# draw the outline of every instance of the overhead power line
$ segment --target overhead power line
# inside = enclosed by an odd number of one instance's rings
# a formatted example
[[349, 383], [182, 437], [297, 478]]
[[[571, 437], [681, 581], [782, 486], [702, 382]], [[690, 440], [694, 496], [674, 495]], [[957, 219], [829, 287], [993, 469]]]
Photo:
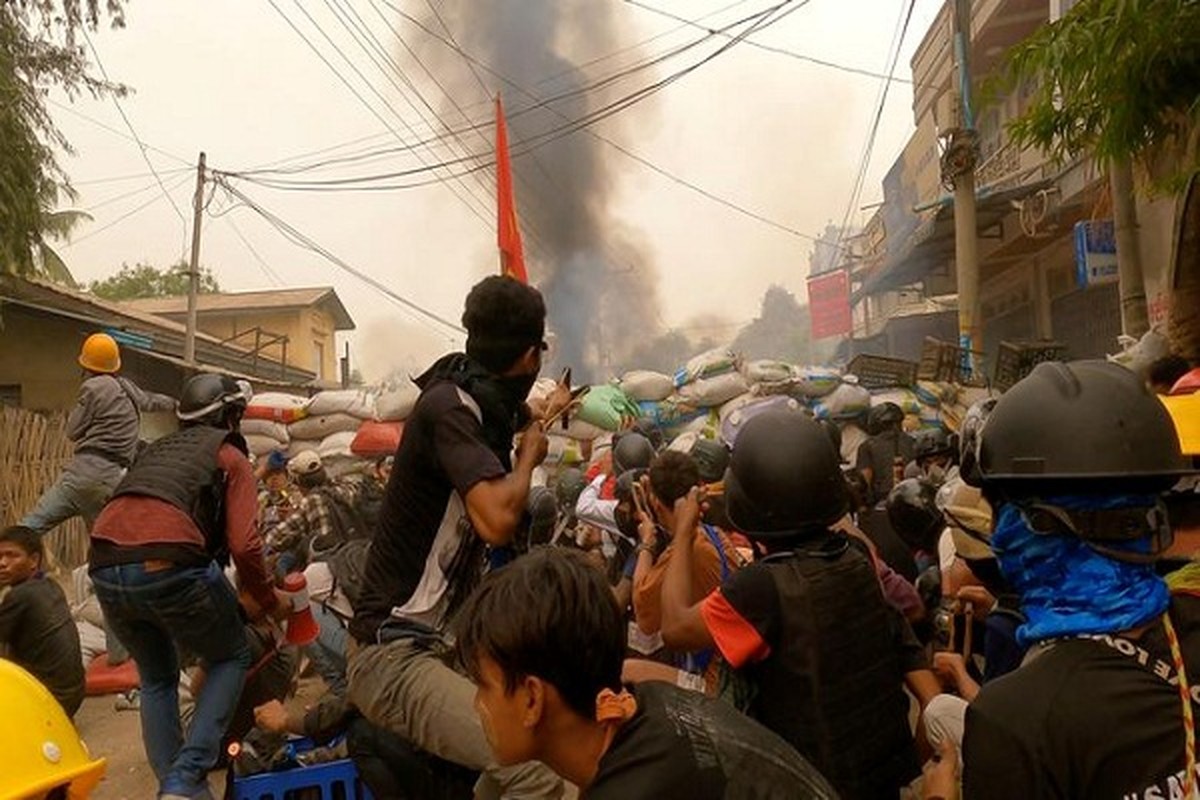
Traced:
[[[799, 5], [786, 11], [780, 11], [797, 0], [784, 0], [750, 17], [753, 22], [732, 39], [705, 57], [661, 79], [562, 125], [528, 137], [512, 144], [510, 150], [514, 159], [560, 138], [575, 133], [632, 107], [710, 62], [738, 44], [745, 36], [774, 24], [805, 5], [810, 0], [801, 0]], [[461, 166], [461, 175], [491, 167], [495, 161], [487, 161], [466, 167], [467, 162], [480, 160], [479, 155], [444, 160], [441, 164], [407, 169], [372, 175], [330, 179], [291, 180], [263, 178], [252, 173], [228, 172], [223, 174], [257, 183], [271, 188], [314, 191], [378, 191], [407, 188], [428, 185], [431, 181], [391, 184], [382, 182], [417, 175], [445, 166]]]
[[466, 332], [464, 328], [444, 317], [404, 297], [369, 275], [355, 268], [276, 215], [266, 209], [222, 177], [218, 176], [217, 180], [220, 186], [262, 217], [293, 243], [320, 256], [335, 266], [370, 286], [401, 306], [419, 315], [423, 323], [433, 321], [449, 329], [458, 335]]
[[[744, 44], [757, 49], [785, 56], [819, 66], [853, 74], [882, 79], [889, 76], [867, 69], [839, 63], [819, 58], [792, 50], [759, 42], [748, 38]], [[685, 27], [691, 27], [703, 30], [712, 30], [696, 21], [690, 20], [667, 11], [636, 0], [623, 0], [628, 4], [655, 14], [683, 23]], [[892, 77], [891, 81], [910, 84], [914, 81], [903, 78]], [[723, 32], [716, 35], [727, 36]]]
[[[168, 201], [183, 225], [183, 243], [181, 251], [181, 258], [187, 247], [188, 221], [173, 198], [169, 194], [147, 152], [147, 147], [138, 134], [122, 106], [115, 92], [111, 94], [113, 102], [133, 139], [138, 146], [140, 155], [154, 177], [162, 194]], [[87, 32], [85, 25], [81, 29], [99, 69], [105, 81], [112, 83], [99, 55], [98, 51]]]

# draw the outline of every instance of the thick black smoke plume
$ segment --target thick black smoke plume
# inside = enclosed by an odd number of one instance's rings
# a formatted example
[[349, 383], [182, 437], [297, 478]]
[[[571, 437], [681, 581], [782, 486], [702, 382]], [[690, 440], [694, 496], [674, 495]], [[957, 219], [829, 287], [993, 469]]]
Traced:
[[[439, 31], [443, 20], [462, 49], [521, 87], [523, 92], [477, 66], [476, 71], [491, 92], [501, 92], [507, 112], [517, 200], [531, 280], [545, 293], [555, 343], [554, 366], [572, 366], [576, 380], [603, 381], [611, 369], [660, 326], [655, 274], [637, 234], [614, 220], [612, 203], [617, 167], [624, 167], [617, 152], [585, 130], [552, 141], [523, 156], [521, 143], [581, 117], [652, 79], [646, 73], [600, 91], [581, 92], [540, 108], [537, 100], [567, 94], [610, 72], [638, 57], [636, 52], [580, 70], [562, 53], [586, 53], [590, 59], [620, 50], [631, 38], [619, 36], [619, 4], [597, 0], [430, 0], [442, 19], [429, 18], [429, 29]], [[433, 59], [440, 74], [454, 76], [446, 86], [459, 93], [459, 105], [473, 104], [475, 119], [481, 118], [483, 89], [464, 61], [438, 44], [421, 50]], [[603, 122], [604, 135], [637, 135], [619, 116]], [[641, 105], [635, 113], [642, 125], [654, 112]]]

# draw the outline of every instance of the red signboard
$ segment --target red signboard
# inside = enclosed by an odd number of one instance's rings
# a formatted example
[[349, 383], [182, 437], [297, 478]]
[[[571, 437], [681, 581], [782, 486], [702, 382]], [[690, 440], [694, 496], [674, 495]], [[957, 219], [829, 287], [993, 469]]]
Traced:
[[820, 339], [849, 334], [852, 330], [852, 319], [848, 273], [844, 270], [837, 270], [807, 279], [807, 283], [811, 324], [811, 334], [813, 339]]

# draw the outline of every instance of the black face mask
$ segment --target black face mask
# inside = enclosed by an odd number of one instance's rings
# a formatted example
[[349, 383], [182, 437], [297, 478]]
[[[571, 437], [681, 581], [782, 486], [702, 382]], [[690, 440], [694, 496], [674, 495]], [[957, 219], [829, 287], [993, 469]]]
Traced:
[[495, 380], [504, 396], [505, 403], [515, 412], [527, 399], [529, 394], [536, 382], [538, 377], [537, 373], [532, 374], [508, 376], [499, 378]]

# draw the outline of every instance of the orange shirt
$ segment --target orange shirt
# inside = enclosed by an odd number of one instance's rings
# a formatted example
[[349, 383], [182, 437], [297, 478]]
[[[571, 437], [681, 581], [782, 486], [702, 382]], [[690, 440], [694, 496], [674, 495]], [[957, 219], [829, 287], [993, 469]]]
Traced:
[[[635, 572], [632, 598], [636, 623], [645, 634], [651, 635], [660, 631], [662, 624], [662, 589], [667, 567], [673, 554], [673, 543], [661, 554], [648, 571], [640, 576]], [[720, 586], [722, 582], [721, 558], [702, 526], [698, 527], [694, 535], [693, 566], [692, 583], [695, 595], [692, 599], [693, 603], [699, 602]], [[727, 568], [731, 573], [739, 567], [733, 546], [723, 532], [717, 531], [725, 554]]]

